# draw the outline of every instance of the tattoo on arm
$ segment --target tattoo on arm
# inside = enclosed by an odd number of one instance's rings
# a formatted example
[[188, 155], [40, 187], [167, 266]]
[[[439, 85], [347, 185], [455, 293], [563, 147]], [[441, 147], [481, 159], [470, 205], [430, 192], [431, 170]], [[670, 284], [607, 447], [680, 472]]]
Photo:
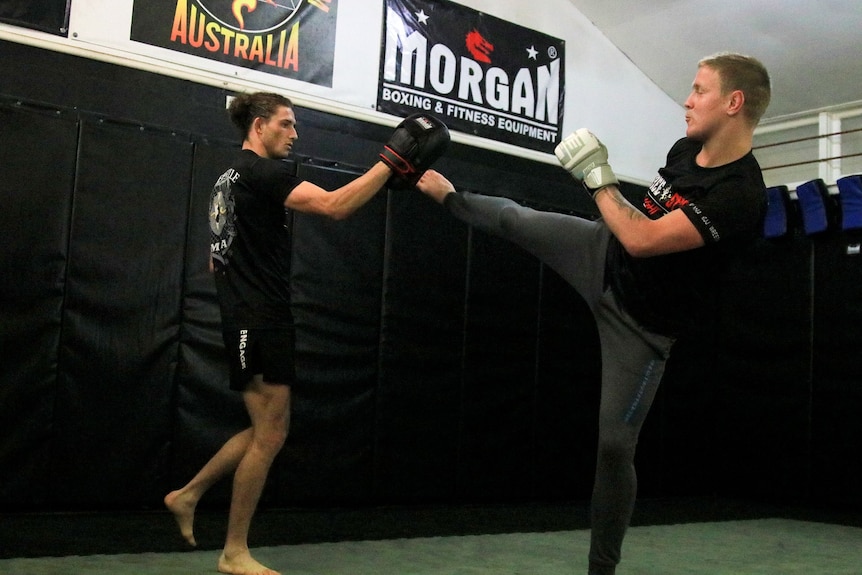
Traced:
[[622, 194], [617, 187], [610, 187], [606, 189], [611, 195], [611, 197], [616, 204], [625, 214], [628, 218], [632, 220], [647, 219], [645, 215], [633, 206]]

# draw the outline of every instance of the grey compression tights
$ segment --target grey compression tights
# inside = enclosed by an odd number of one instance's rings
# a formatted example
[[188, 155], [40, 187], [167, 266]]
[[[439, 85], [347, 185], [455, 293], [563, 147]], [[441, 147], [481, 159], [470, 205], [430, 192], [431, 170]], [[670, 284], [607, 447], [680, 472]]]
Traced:
[[456, 218], [483, 231], [508, 240], [528, 251], [555, 271], [583, 297], [595, 316], [601, 343], [602, 367], [598, 457], [591, 506], [590, 575], [612, 575], [620, 557], [623, 538], [634, 508], [637, 484], [633, 462], [638, 436], [662, 377], [673, 339], [644, 330], [617, 304], [616, 299], [604, 284], [605, 251], [611, 234], [605, 223], [563, 214], [533, 210], [505, 198], [460, 193], [447, 196], [445, 206]]

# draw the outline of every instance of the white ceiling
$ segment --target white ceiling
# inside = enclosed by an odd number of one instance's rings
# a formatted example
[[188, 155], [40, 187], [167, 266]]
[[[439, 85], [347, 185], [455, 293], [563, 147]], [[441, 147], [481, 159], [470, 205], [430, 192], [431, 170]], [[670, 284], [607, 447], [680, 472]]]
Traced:
[[850, 103], [862, 103], [862, 2], [857, 0], [669, 0], [569, 0], [583, 14], [640, 69], [680, 105], [687, 98], [699, 58], [721, 51], [733, 51], [751, 55], [762, 61], [770, 72], [773, 90], [772, 101], [764, 119], [788, 116]]

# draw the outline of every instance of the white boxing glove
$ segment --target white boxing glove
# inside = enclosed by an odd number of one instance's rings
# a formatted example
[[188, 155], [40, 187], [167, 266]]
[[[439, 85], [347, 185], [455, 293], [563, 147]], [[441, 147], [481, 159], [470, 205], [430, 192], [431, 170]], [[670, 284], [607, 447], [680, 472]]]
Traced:
[[607, 148], [587, 128], [581, 128], [563, 139], [555, 149], [555, 153], [562, 167], [571, 173], [574, 178], [583, 184], [586, 189], [593, 196], [602, 188], [609, 185], [618, 185], [618, 180], [608, 163], [608, 155]]

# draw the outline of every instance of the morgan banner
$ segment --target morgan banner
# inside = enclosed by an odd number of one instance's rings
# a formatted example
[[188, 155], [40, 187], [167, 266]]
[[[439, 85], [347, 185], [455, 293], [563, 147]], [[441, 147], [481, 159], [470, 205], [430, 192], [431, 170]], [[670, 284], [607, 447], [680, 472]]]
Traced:
[[336, 28], [337, 0], [134, 0], [131, 29], [131, 40], [213, 60], [328, 87], [332, 86]]
[[420, 111], [429, 112], [445, 122], [451, 129], [551, 154], [559, 141], [563, 120], [564, 92], [564, 41], [444, 0], [385, 0], [386, 7], [377, 110], [402, 117]]

